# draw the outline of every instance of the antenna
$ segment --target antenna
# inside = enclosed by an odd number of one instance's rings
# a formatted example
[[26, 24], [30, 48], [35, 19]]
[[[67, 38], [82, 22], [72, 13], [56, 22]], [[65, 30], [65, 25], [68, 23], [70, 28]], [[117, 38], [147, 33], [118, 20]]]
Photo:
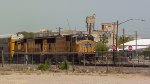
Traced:
[[69, 21], [67, 18], [67, 23], [70, 30], [70, 26]]

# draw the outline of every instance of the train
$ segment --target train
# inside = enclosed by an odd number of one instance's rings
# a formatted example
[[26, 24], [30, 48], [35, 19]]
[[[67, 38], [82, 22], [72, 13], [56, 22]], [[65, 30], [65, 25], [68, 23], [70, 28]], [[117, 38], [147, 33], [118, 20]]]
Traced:
[[23, 39], [25, 37], [21, 34], [9, 34], [5, 35], [0, 35], [0, 61], [1, 63], [3, 58], [6, 62], [9, 62], [11, 57], [13, 57], [13, 56], [15, 52], [14, 49], [15, 51], [15, 42], [20, 39]]
[[93, 36], [88, 34], [79, 34], [61, 35], [57, 35], [38, 37], [28, 38], [24, 38], [22, 34], [15, 34], [17, 35], [13, 35], [6, 37], [0, 38], [0, 52], [4, 51], [3, 56], [1, 52], [0, 55], [0, 62], [2, 62], [1, 58], [4, 56], [6, 62], [9, 63], [33, 63], [41, 63], [45, 61], [46, 59], [50, 59], [54, 62], [56, 63], [65, 59], [69, 60], [67, 61], [72, 61], [73, 58], [76, 61], [74, 62], [80, 63], [83, 55], [84, 53], [84, 56], [89, 57], [94, 56], [96, 43]]

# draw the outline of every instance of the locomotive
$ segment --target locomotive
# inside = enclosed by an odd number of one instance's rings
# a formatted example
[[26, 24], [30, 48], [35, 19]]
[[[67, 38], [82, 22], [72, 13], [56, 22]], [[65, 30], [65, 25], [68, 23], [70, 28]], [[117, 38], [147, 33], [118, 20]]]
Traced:
[[2, 62], [2, 55], [4, 59], [6, 62], [9, 62], [11, 57], [13, 57], [15, 50], [14, 52], [15, 48], [15, 42], [19, 40], [19, 39], [23, 39], [25, 37], [21, 34], [10, 34], [6, 35], [0, 35], [0, 62]]
[[[86, 34], [73, 34], [69, 35], [56, 35], [40, 37], [26, 38], [20, 38], [19, 36], [15, 38], [13, 36], [1, 39], [0, 40], [0, 47], [4, 46], [4, 44], [9, 46], [2, 48], [8, 51], [6, 52], [5, 50], [4, 54], [6, 54], [3, 56], [8, 58], [4, 60], [11, 61], [11, 60], [15, 63], [39, 63], [43, 62], [47, 59], [51, 59], [55, 63], [63, 60], [66, 59], [69, 61], [72, 61], [72, 59], [79, 63], [81, 59], [80, 59], [83, 54], [88, 57], [93, 56], [95, 51], [95, 45], [94, 38], [92, 35]], [[1, 41], [5, 39], [7, 39], [7, 42], [3, 42]], [[1, 54], [0, 57], [2, 57]], [[7, 57], [6, 55], [7, 52]], [[2, 52], [2, 49], [1, 50]]]

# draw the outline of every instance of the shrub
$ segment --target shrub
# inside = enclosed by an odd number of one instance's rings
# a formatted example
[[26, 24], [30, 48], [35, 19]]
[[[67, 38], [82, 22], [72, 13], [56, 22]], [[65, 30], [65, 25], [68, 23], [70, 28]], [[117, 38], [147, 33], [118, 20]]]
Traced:
[[45, 65], [47, 65], [50, 69], [51, 65], [51, 59], [46, 59], [45, 61]]
[[51, 64], [50, 59], [47, 59], [44, 64], [39, 64], [38, 66], [38, 70], [40, 70], [45, 71], [49, 69]]
[[60, 64], [60, 69], [63, 70], [68, 70], [69, 68], [69, 62], [66, 60], [64, 61]]
[[38, 70], [40, 70], [45, 71], [49, 69], [47, 68], [49, 68], [47, 64], [39, 64], [38, 66]]

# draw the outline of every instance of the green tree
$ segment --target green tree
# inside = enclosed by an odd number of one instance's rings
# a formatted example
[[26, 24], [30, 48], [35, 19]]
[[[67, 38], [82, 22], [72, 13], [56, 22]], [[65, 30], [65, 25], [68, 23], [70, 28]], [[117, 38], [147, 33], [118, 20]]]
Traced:
[[150, 47], [147, 47], [146, 49], [145, 47], [145, 51], [150, 51]]
[[24, 38], [33, 38], [34, 37], [34, 33], [33, 32], [29, 32], [23, 31], [22, 32], [18, 32], [18, 34], [23, 34], [24, 36]]
[[[108, 44], [108, 37], [105, 33], [101, 35], [100, 36], [100, 40], [96, 45], [96, 52], [98, 53], [98, 57], [100, 55], [104, 56], [102, 55], [104, 54], [103, 51], [107, 51], [108, 49], [107, 42]], [[102, 56], [102, 58], [103, 58], [103, 57]]]
[[100, 42], [99, 41], [96, 45], [96, 51], [98, 56], [102, 56], [102, 59], [103, 61], [104, 51], [108, 51], [108, 46], [107, 45]]
[[150, 60], [150, 47], [149, 47], [145, 49], [144, 49], [143, 53], [144, 55], [144, 59]]
[[131, 36], [127, 37], [124, 37], [124, 39], [123, 41], [123, 37], [119, 37], [118, 42], [119, 45], [125, 43], [129, 41], [134, 40], [134, 37], [129, 37]]
[[108, 42], [108, 37], [105, 33], [101, 35], [100, 36], [100, 43], [104, 44], [105, 46]]
[[106, 45], [108, 42], [108, 37], [105, 33], [101, 35], [100, 36], [100, 40], [97, 44], [96, 47], [96, 51], [107, 51], [108, 49], [107, 45]]
[[108, 46], [107, 45], [100, 42], [99, 41], [96, 45], [96, 51], [107, 51], [108, 50]]

